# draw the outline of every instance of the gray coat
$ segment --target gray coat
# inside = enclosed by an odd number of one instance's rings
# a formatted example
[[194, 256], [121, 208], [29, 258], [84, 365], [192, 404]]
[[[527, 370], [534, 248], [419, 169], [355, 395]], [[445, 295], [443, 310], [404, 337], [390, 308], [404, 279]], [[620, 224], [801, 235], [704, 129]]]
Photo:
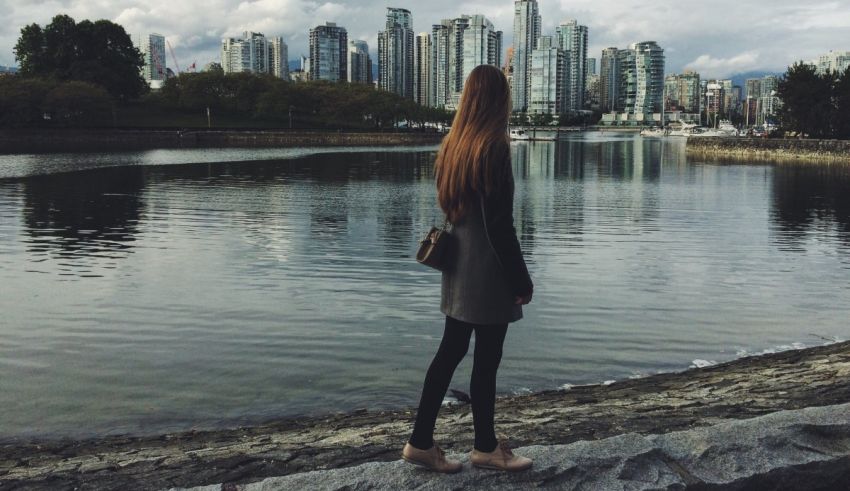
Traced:
[[447, 252], [451, 260], [442, 275], [441, 312], [448, 316], [466, 322], [476, 324], [504, 324], [516, 321], [522, 318], [522, 307], [515, 304], [514, 290], [509, 283], [501, 261], [487, 233], [481, 207], [473, 204], [465, 212], [463, 217], [449, 229], [451, 238], [450, 246]]

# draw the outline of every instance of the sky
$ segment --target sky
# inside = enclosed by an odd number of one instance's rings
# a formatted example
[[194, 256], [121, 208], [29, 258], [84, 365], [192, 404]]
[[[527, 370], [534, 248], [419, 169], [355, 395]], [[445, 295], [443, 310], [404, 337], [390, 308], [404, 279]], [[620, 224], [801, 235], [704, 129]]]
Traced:
[[[748, 71], [783, 71], [796, 60], [810, 60], [830, 50], [850, 50], [850, 0], [539, 0], [544, 34], [554, 34], [555, 27], [564, 20], [575, 19], [589, 28], [589, 57], [600, 58], [602, 48], [612, 46], [624, 48], [631, 43], [650, 40], [658, 42], [665, 51], [667, 74], [693, 69], [705, 77], [725, 77]], [[366, 40], [375, 59], [377, 50], [377, 33], [383, 26], [387, 6], [411, 9], [416, 32], [429, 31], [434, 23], [463, 14], [484, 14], [503, 32], [506, 49], [512, 43], [513, 19], [513, 0], [466, 1], [450, 0], [338, 0], [334, 2], [297, 0], [0, 0], [3, 20], [0, 24], [0, 65], [15, 65], [13, 49], [22, 27], [34, 22], [45, 26], [55, 14], [66, 13], [76, 19], [109, 19], [122, 25], [131, 35], [153, 33], [163, 34], [173, 47], [180, 66], [184, 67], [194, 62], [200, 67], [211, 61], [218, 61], [221, 37], [240, 35], [245, 29], [283, 38], [289, 47], [290, 60], [308, 52], [308, 28], [330, 21], [347, 28], [350, 39]], [[175, 66], [169, 53], [168, 67]]]

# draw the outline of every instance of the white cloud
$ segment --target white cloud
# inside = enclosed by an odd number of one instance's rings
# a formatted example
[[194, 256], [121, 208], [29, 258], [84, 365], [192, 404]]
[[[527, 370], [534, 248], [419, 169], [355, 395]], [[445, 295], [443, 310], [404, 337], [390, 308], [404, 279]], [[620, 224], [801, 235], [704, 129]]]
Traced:
[[759, 53], [756, 51], [750, 51], [727, 58], [716, 58], [706, 54], [701, 55], [691, 62], [686, 65], [685, 68], [699, 73], [705, 78], [722, 77], [750, 70], [754, 67], [759, 67]]
[[[747, 2], [728, 0], [540, 0], [545, 32], [551, 32], [562, 20], [574, 18], [590, 27], [590, 56], [599, 57], [602, 49], [609, 46], [625, 47], [633, 42], [655, 40], [665, 49], [668, 72], [678, 72], [688, 67], [713, 72], [709, 76], [726, 76], [736, 71], [761, 70], [781, 70], [798, 59], [810, 59], [830, 49], [850, 49], [850, 11], [845, 0], [755, 0]], [[388, 3], [384, 0], [143, 0], [0, 0], [0, 12], [4, 12], [4, 20], [0, 27], [0, 65], [14, 63], [12, 50], [22, 26], [34, 22], [45, 25], [54, 14], [67, 13], [77, 20], [107, 18], [121, 23], [130, 34], [157, 32], [166, 36], [183, 64], [197, 61], [199, 65], [217, 59], [221, 37], [249, 30], [282, 36], [289, 45], [291, 59], [307, 51], [309, 28], [331, 20], [346, 27], [351, 38], [366, 39], [375, 56], [377, 32], [383, 27], [386, 5], [408, 8], [412, 11], [416, 32], [429, 31], [440, 19], [475, 13], [487, 15], [504, 34], [506, 47], [512, 42], [513, 0], [401, 0]]]

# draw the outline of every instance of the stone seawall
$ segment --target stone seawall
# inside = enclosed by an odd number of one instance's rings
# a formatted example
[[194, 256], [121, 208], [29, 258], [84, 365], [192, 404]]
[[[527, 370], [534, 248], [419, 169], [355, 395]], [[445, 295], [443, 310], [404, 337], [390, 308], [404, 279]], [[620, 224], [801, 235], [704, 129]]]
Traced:
[[755, 161], [769, 160], [774, 161], [850, 162], [850, 140], [818, 140], [794, 139], [727, 138], [705, 138], [689, 138], [687, 144], [687, 151], [689, 155], [700, 157]]
[[443, 135], [435, 133], [354, 132], [314, 131], [268, 131], [212, 130], [206, 131], [154, 130], [0, 130], [0, 153], [83, 151], [107, 151], [164, 148], [260, 147], [345, 146], [385, 146], [435, 144], [440, 142]]

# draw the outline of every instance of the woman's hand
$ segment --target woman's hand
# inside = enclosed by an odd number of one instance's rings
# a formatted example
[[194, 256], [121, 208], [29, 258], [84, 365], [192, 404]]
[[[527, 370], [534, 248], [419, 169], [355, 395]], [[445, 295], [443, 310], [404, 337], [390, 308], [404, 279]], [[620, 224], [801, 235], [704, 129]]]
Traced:
[[531, 302], [533, 293], [529, 293], [528, 295], [524, 296], [516, 296], [515, 299], [515, 304], [518, 305], [526, 305], [530, 303]]

